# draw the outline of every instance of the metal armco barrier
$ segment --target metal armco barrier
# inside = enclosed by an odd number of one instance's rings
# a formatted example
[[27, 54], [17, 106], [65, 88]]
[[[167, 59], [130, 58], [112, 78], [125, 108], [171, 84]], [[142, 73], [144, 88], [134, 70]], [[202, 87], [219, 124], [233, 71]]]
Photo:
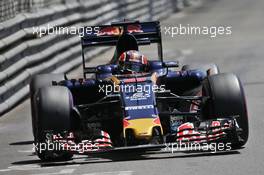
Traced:
[[[184, 0], [99, 0], [95, 1], [89, 0], [57, 0], [56, 3], [50, 1], [51, 5], [45, 8], [45, 4], [40, 3], [46, 2], [42, 0], [24, 0], [25, 4], [18, 0], [0, 0], [0, 6], [7, 5], [14, 2], [20, 2], [20, 13], [14, 14], [14, 6], [9, 6], [13, 9], [2, 9], [7, 10], [0, 12], [2, 21], [4, 15], [9, 15], [11, 19], [3, 21], [0, 25], [0, 115], [9, 110], [21, 101], [26, 98], [29, 92], [28, 84], [32, 76], [36, 74], [48, 72], [67, 72], [81, 64], [81, 52], [80, 39], [78, 35], [44, 35], [41, 37], [34, 32], [34, 27], [44, 27], [51, 26], [55, 27], [64, 26], [68, 27], [73, 26], [87, 26], [108, 23], [113, 20], [126, 18], [130, 19], [151, 20], [156, 20], [166, 17], [170, 14], [178, 9], [178, 1], [182, 3]], [[97, 48], [89, 53], [89, 59], [106, 50]], [[30, 10], [30, 7], [35, 7], [34, 10]]]

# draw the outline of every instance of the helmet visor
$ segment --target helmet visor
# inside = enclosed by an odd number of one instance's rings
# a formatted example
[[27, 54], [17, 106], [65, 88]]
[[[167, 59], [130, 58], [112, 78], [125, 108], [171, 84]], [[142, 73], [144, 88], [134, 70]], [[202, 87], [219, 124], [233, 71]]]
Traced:
[[137, 72], [144, 72], [144, 67], [141, 63], [131, 62], [126, 62], [124, 66], [125, 70]]

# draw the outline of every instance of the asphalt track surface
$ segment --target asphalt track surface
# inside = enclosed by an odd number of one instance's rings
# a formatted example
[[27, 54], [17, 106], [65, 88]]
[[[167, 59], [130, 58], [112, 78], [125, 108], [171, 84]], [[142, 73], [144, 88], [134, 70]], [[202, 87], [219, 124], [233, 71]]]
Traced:
[[[264, 70], [264, 37], [263, 33], [264, 23], [263, 21], [264, 13], [263, 9], [264, 5], [264, 0], [209, 0], [201, 6], [197, 6], [180, 13], [172, 15], [169, 18], [162, 22], [163, 26], [178, 26], [176, 24], [200, 26], [232, 26], [232, 35], [223, 35], [212, 38], [207, 35], [192, 35], [176, 36], [172, 37], [167, 34], [163, 36], [164, 46], [164, 53], [166, 58], [171, 59], [179, 58], [182, 63], [203, 63], [214, 62], [218, 64], [222, 72], [234, 72], [240, 77], [244, 85], [247, 99], [250, 125], [250, 136], [248, 142], [243, 149], [235, 151], [213, 153], [193, 152], [164, 153], [160, 152], [138, 156], [134, 153], [105, 156], [75, 156], [73, 160], [68, 162], [42, 163], [39, 160], [32, 152], [32, 142], [33, 138], [31, 130], [30, 108], [29, 99], [10, 112], [0, 118], [0, 174], [32, 174], [41, 175], [64, 174], [88, 174], [103, 175], [122, 174], [124, 175], [131, 174], [231, 174], [243, 175], [244, 174], [264, 175], [264, 153], [263, 149], [264, 141], [264, 120], [263, 116], [264, 110], [264, 78], [263, 74]], [[93, 60], [93, 63], [102, 63], [109, 58], [110, 52]], [[71, 73], [72, 76], [81, 75], [81, 70], [80, 68]], [[153, 50], [146, 50], [147, 53]]]

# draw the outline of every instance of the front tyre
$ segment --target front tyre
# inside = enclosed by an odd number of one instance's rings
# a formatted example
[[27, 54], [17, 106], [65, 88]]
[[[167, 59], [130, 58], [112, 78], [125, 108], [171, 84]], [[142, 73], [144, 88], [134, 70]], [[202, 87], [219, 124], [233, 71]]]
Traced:
[[[33, 100], [36, 107], [36, 120], [34, 124], [36, 129], [35, 138], [35, 145], [44, 145], [49, 146], [48, 141], [49, 143], [49, 137], [52, 137], [52, 133], [61, 133], [66, 132], [71, 130], [71, 113], [73, 108], [73, 104], [71, 92], [65, 87], [61, 86], [51, 86], [47, 87], [42, 87], [35, 95]], [[60, 150], [44, 150], [37, 149], [36, 152], [39, 158], [44, 161], [63, 160], [68, 160], [72, 158], [72, 154], [66, 151]]]
[[242, 84], [238, 77], [236, 75], [227, 73], [218, 74], [209, 76], [204, 80], [203, 85], [203, 95], [210, 97], [208, 101], [204, 105], [203, 112], [205, 119], [211, 119], [238, 115], [239, 116], [236, 120], [239, 127], [243, 129], [239, 135], [239, 140], [233, 141], [232, 146], [234, 148], [239, 148], [246, 144], [248, 137], [249, 133], [248, 124], [248, 117], [245, 96]]
[[35, 132], [36, 128], [34, 128], [35, 124], [36, 113], [35, 109], [37, 108], [34, 105], [33, 99], [35, 94], [40, 88], [48, 86], [52, 86], [52, 81], [60, 81], [65, 80], [65, 78], [64, 74], [39, 74], [32, 77], [30, 84], [30, 92], [31, 108], [32, 126], [33, 132], [33, 136], [35, 136]]

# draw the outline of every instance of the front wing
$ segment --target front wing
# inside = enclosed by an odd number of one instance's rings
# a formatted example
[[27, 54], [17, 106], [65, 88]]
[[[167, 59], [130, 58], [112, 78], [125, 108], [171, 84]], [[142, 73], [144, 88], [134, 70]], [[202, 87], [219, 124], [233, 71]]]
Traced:
[[224, 143], [230, 142], [234, 139], [238, 139], [239, 128], [234, 117], [229, 118], [225, 118], [210, 120], [202, 121], [198, 123], [192, 123], [188, 122], [183, 124], [179, 126], [176, 133], [164, 136], [164, 144], [151, 144], [130, 146], [116, 147], [113, 146], [110, 136], [105, 132], [101, 130], [101, 136], [93, 140], [83, 140], [77, 144], [75, 141], [74, 134], [72, 133], [68, 134], [67, 137], [63, 137], [60, 135], [53, 135], [52, 140], [49, 140], [48, 143], [55, 143], [58, 145], [56, 148], [64, 151], [68, 151], [77, 154], [85, 154], [105, 152], [111, 152], [128, 151], [132, 150], [137, 151], [152, 151], [169, 148], [175, 146], [175, 145], [188, 144], [204, 145], [205, 143], [226, 142]]

